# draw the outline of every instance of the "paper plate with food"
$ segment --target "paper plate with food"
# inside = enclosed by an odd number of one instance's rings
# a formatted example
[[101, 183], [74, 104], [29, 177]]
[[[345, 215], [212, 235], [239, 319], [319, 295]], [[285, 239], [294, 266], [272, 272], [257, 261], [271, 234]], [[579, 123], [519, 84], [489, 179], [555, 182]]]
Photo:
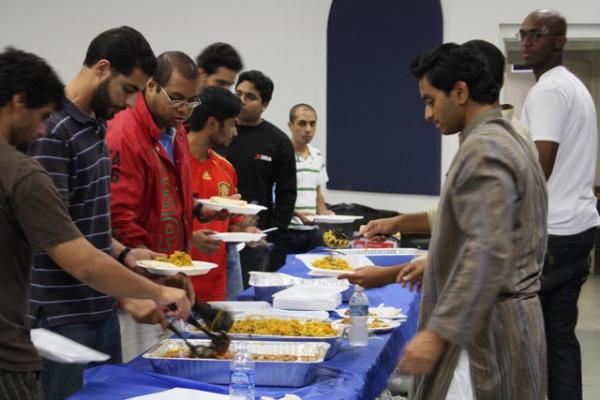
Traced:
[[233, 214], [254, 215], [263, 210], [266, 210], [266, 207], [255, 204], [251, 204], [244, 200], [239, 199], [235, 199], [224, 197], [214, 196], [209, 199], [196, 199], [195, 201], [200, 203], [208, 209], [217, 211], [220, 210], [225, 209]]
[[337, 276], [346, 273], [352, 273], [355, 269], [367, 266], [374, 265], [367, 257], [361, 256], [332, 255], [316, 254], [301, 254], [295, 256], [300, 260], [311, 270], [310, 274], [316, 276]]
[[192, 260], [190, 255], [184, 252], [177, 251], [166, 257], [160, 257], [150, 260], [137, 260], [137, 266], [147, 269], [151, 273], [158, 275], [174, 275], [180, 272], [188, 276], [205, 275], [212, 269], [217, 267], [217, 264], [203, 261], [198, 261]]
[[[382, 333], [393, 329], [401, 325], [401, 321], [397, 320], [384, 319], [380, 318], [372, 317], [368, 317], [368, 331]], [[332, 322], [332, 326], [338, 329], [342, 329], [351, 325], [350, 317], [345, 317], [345, 318], [338, 320]]]
[[[387, 306], [383, 307], [369, 307], [369, 317], [375, 318], [388, 319], [407, 319], [406, 315], [402, 314], [401, 309], [395, 307]], [[340, 317], [345, 318], [350, 316], [348, 308], [341, 308], [334, 310]]]

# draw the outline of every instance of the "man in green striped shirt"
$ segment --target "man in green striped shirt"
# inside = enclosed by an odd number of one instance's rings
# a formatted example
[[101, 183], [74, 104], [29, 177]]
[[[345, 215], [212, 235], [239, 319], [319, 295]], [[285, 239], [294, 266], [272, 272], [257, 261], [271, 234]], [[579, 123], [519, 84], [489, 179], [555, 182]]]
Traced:
[[321, 188], [328, 180], [323, 157], [321, 152], [310, 144], [315, 135], [317, 118], [316, 112], [312, 106], [301, 103], [292, 107], [290, 111], [288, 126], [291, 132], [291, 138], [295, 153], [297, 180], [297, 196], [294, 213], [290, 226], [286, 233], [285, 248], [286, 254], [296, 254], [308, 252], [321, 244], [321, 234], [317, 226], [311, 222], [311, 216], [317, 214], [333, 214], [333, 212], [327, 209]]

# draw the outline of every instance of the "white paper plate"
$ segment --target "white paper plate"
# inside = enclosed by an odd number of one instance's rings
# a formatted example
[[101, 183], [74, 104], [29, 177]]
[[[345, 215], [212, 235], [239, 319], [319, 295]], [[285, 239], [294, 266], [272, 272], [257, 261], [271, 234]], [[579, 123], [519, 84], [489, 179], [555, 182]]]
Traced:
[[195, 199], [195, 202], [199, 202], [205, 207], [210, 210], [220, 210], [225, 209], [231, 213], [234, 214], [251, 215], [255, 215], [261, 211], [268, 209], [265, 207], [260, 205], [254, 204], [247, 204], [243, 206], [226, 204], [219, 203], [215, 203], [207, 199]]
[[[385, 325], [377, 328], [368, 328], [368, 332], [378, 332], [380, 333], [389, 331], [401, 325], [401, 321], [398, 320], [380, 319]], [[342, 330], [351, 324], [344, 324], [341, 319], [332, 322], [332, 326], [337, 329]], [[369, 317], [368, 323], [372, 322], [373, 318]]]
[[351, 223], [355, 221], [363, 218], [362, 216], [346, 215], [311, 215], [306, 217], [313, 222], [318, 223], [330, 223], [334, 224], [339, 223]]
[[216, 234], [210, 235], [210, 237], [217, 240], [221, 240], [225, 242], [235, 242], [233, 243], [242, 242], [255, 242], [260, 240], [267, 235], [262, 233], [240, 232], [221, 232]]
[[90, 362], [100, 362], [108, 360], [110, 356], [80, 344], [74, 341], [47, 329], [40, 328], [30, 330], [31, 341], [42, 357], [54, 361], [63, 363], [86, 364]]
[[[347, 273], [351, 273], [351, 271], [324, 269], [317, 268], [312, 265], [312, 262], [320, 258], [327, 256], [326, 254], [301, 254], [295, 256], [300, 260], [311, 270], [309, 275], [318, 276], [338, 276]], [[344, 259], [354, 270], [361, 267], [375, 265], [366, 256], [362, 256], [333, 255], [334, 257]]]
[[191, 276], [204, 275], [218, 266], [217, 264], [203, 261], [192, 261], [193, 266], [179, 267], [167, 262], [152, 260], [137, 260], [137, 265], [148, 270], [150, 272], [157, 275], [174, 275], [180, 272], [186, 275]]
[[[393, 307], [369, 307], [369, 317], [376, 317], [382, 319], [406, 319], [407, 317], [406, 315], [402, 314], [401, 309]], [[334, 311], [342, 318], [349, 317], [348, 308], [339, 308]]]

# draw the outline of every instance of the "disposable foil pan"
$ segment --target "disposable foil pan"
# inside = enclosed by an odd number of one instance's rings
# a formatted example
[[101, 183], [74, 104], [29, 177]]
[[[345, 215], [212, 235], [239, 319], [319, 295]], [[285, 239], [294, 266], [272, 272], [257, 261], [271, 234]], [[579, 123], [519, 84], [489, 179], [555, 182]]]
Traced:
[[[325, 359], [328, 360], [335, 356], [340, 348], [344, 331], [343, 329], [338, 331], [338, 336], [321, 336], [317, 337], [307, 336], [292, 336], [272, 335], [237, 333], [227, 333], [231, 338], [240, 340], [261, 341], [274, 341], [297, 342], [309, 343], [312, 342], [319, 342], [326, 343], [330, 346], [325, 355]], [[191, 325], [187, 325], [185, 329], [189, 333], [195, 337], [206, 337], [206, 335]], [[234, 317], [235, 319], [250, 318], [273, 318], [273, 315], [262, 315], [258, 314], [254, 315], [248, 313]], [[289, 319], [306, 320], [311, 319], [291, 315], [287, 316], [283, 315], [279, 315], [275, 318], [282, 319]]]
[[[231, 342], [230, 351], [235, 352], [236, 347], [243, 343], [251, 354], [281, 354], [314, 357], [314, 361], [289, 362], [277, 361], [255, 361], [255, 384], [261, 386], [274, 386], [297, 387], [309, 385], [314, 381], [317, 367], [322, 363], [330, 345], [322, 342], [286, 342], [264, 341], [236, 341]], [[228, 384], [230, 377], [230, 360], [186, 358], [167, 358], [163, 355], [170, 350], [179, 350], [187, 353], [187, 347], [181, 339], [167, 339], [160, 342], [142, 356], [149, 359], [155, 371], [161, 373], [200, 381], [213, 384]], [[202, 339], [190, 339], [191, 344], [209, 345], [210, 341]]]

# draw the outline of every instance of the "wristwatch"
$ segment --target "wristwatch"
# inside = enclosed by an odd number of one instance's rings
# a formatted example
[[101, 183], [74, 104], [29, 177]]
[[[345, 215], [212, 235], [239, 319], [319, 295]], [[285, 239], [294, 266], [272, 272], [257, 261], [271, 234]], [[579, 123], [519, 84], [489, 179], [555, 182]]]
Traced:
[[121, 264], [125, 264], [125, 260], [126, 256], [130, 253], [132, 249], [129, 247], [125, 247], [120, 253], [117, 258], [117, 259]]

